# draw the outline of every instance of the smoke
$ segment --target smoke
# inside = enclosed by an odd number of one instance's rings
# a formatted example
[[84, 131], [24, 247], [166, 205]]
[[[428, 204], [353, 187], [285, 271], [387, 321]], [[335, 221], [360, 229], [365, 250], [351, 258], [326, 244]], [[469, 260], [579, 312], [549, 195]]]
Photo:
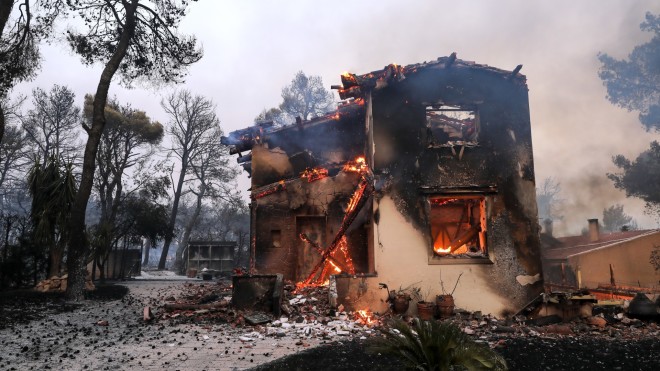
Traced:
[[[252, 125], [254, 117], [265, 107], [278, 106], [281, 90], [300, 69], [309, 75], [321, 75], [326, 87], [338, 83], [341, 72], [364, 73], [382, 68], [389, 63], [407, 64], [428, 61], [457, 52], [459, 58], [510, 70], [520, 63], [528, 80], [536, 175], [538, 181], [553, 175], [563, 186], [565, 231], [580, 231], [586, 215], [599, 217], [604, 207], [618, 202], [645, 227], [654, 227], [642, 213], [642, 202], [626, 199], [624, 194], [613, 189], [604, 173], [615, 171], [610, 158], [619, 153], [632, 157], [644, 150], [657, 135], [644, 132], [634, 112], [630, 113], [611, 105], [606, 99], [605, 89], [598, 78], [598, 52], [605, 52], [617, 58], [625, 58], [633, 48], [651, 37], [638, 29], [646, 11], [660, 14], [660, 2], [653, 0], [617, 1], [613, 0], [499, 1], [407, 1], [380, 0], [319, 2], [290, 0], [285, 2], [222, 2], [212, 1], [193, 3], [182, 25], [181, 32], [195, 34], [204, 46], [205, 57], [192, 67], [184, 87], [212, 99], [218, 106], [218, 113], [225, 133]], [[69, 85], [80, 99], [94, 90], [101, 68], [88, 69], [80, 65], [76, 57], [62, 52], [64, 45], [45, 48], [41, 74], [31, 83], [22, 84], [15, 92], [28, 94], [33, 87], [49, 88], [54, 83]], [[167, 121], [158, 102], [167, 91], [126, 90], [114, 84], [111, 93], [131, 102], [158, 121]], [[249, 180], [245, 177], [240, 188], [249, 188]]]

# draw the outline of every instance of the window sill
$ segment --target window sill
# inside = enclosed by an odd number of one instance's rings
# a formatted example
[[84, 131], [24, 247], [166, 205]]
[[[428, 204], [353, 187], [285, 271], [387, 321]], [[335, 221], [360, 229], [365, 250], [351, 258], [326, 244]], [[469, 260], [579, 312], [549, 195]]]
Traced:
[[486, 264], [495, 264], [489, 257], [477, 257], [473, 258], [465, 257], [458, 258], [446, 257], [439, 257], [434, 255], [428, 256], [428, 265], [463, 265]]

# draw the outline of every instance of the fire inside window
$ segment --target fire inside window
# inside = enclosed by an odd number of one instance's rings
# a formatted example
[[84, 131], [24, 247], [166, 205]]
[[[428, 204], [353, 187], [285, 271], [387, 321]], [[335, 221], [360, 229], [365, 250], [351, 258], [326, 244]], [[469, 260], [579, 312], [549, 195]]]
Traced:
[[428, 106], [426, 109], [426, 122], [430, 147], [476, 146], [479, 132], [479, 124], [478, 115], [476, 109], [468, 109], [452, 106], [440, 105], [442, 106]]
[[430, 226], [434, 252], [437, 256], [446, 257], [464, 257], [468, 258], [481, 257], [487, 257], [486, 230], [486, 197], [482, 195], [470, 196], [456, 195], [454, 196], [434, 196], [429, 198], [430, 208]]

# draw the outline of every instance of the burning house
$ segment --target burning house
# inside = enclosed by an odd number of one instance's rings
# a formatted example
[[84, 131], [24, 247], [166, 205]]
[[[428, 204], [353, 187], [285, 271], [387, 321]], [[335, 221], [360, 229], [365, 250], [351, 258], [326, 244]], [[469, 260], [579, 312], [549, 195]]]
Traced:
[[251, 271], [262, 274], [280, 273], [302, 285], [323, 284], [332, 278], [337, 283], [338, 302], [350, 308], [385, 312], [387, 293], [378, 289], [381, 282], [392, 288], [418, 287], [427, 301], [452, 290], [457, 307], [501, 315], [517, 311], [543, 290], [527, 85], [525, 76], [519, 74], [520, 65], [511, 72], [460, 60], [454, 54], [431, 62], [406, 66], [392, 65], [364, 75], [343, 73], [338, 91], [343, 102], [334, 113], [279, 128], [265, 122], [231, 133], [221, 141], [229, 146], [251, 178]]

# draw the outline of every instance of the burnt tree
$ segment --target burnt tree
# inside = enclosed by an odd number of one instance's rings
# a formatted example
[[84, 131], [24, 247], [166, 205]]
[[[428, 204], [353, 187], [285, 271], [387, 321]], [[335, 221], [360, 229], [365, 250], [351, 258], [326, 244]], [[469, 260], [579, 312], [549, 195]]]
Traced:
[[[57, 15], [60, 1], [0, 0], [0, 99], [4, 98], [14, 85], [18, 82], [29, 79], [34, 76], [39, 67], [39, 59], [38, 42], [48, 36], [53, 21]], [[0, 141], [4, 135], [5, 125], [5, 113], [0, 105]], [[34, 9], [35, 5], [39, 6], [41, 12], [35, 13]]]
[[210, 135], [206, 137], [207, 142], [196, 158], [192, 159], [190, 166], [193, 181], [189, 191], [193, 196], [194, 204], [192, 212], [187, 219], [176, 255], [175, 266], [179, 273], [184, 274], [187, 246], [192, 233], [197, 226], [204, 203], [208, 199], [220, 199], [231, 204], [239, 202], [240, 196], [235, 190], [237, 186], [231, 182], [238, 174], [236, 167], [230, 167], [226, 147], [218, 144], [216, 139], [223, 134], [218, 126]]
[[[168, 228], [170, 232], [165, 238], [162, 254], [157, 269], [164, 269], [172, 240], [181, 198], [188, 190], [184, 189], [194, 172], [193, 167], [194, 162], [199, 169], [199, 162], [216, 146], [220, 146], [216, 142], [219, 129], [219, 121], [215, 114], [215, 105], [207, 98], [200, 96], [194, 96], [188, 91], [183, 90], [174, 93], [162, 102], [162, 107], [169, 116], [168, 132], [172, 139], [172, 151], [180, 166], [177, 180], [172, 182], [174, 195]], [[212, 160], [222, 161], [222, 158], [216, 158]], [[205, 187], [201, 187], [206, 192]]]
[[88, 139], [85, 147], [81, 183], [71, 212], [68, 263], [69, 280], [66, 297], [75, 300], [82, 299], [85, 273], [84, 268], [87, 259], [88, 243], [85, 232], [85, 212], [92, 188], [97, 150], [106, 122], [105, 111], [110, 85], [115, 74], [119, 72], [123, 82], [130, 85], [134, 81], [172, 83], [181, 81], [187, 67], [203, 57], [195, 38], [179, 35], [176, 31], [187, 7], [187, 1], [162, 0], [154, 3], [138, 0], [104, 1], [97, 0], [76, 0], [67, 2], [67, 9], [79, 15], [88, 27], [83, 33], [71, 29], [66, 34], [70, 45], [86, 64], [102, 63], [104, 67], [98, 83], [93, 102], [91, 126], [84, 126]]
[[[136, 191], [141, 185], [139, 180], [132, 189], [125, 189], [125, 175], [128, 169], [136, 167], [136, 172], [141, 172], [147, 164], [148, 159], [154, 152], [154, 146], [161, 142], [164, 131], [162, 125], [156, 121], [152, 121], [143, 111], [137, 110], [128, 105], [121, 105], [114, 100], [106, 106], [105, 114], [107, 123], [102, 135], [96, 160], [98, 166], [95, 185], [98, 194], [101, 214], [99, 222], [96, 229], [94, 251], [95, 260], [101, 271], [101, 279], [103, 279], [103, 267], [112, 247], [126, 234], [119, 233], [116, 227], [116, 221], [119, 210], [126, 196]], [[90, 122], [93, 106], [93, 97], [88, 94], [85, 98], [85, 118]]]

